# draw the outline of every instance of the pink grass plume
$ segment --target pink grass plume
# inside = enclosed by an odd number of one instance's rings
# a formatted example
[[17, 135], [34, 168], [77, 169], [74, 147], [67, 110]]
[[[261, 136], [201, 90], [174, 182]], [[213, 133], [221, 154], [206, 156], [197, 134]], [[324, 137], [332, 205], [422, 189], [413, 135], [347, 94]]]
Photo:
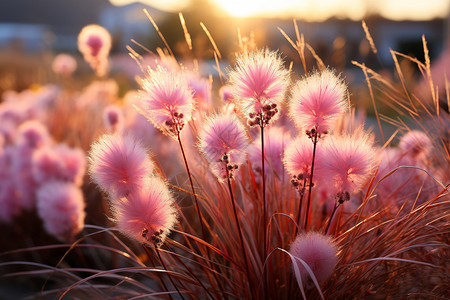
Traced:
[[84, 211], [85, 205], [82, 191], [72, 183], [55, 181], [44, 184], [37, 190], [37, 210], [47, 232], [51, 234], [62, 241], [71, 242], [74, 240], [76, 234], [81, 231], [84, 225], [85, 212]]
[[433, 144], [428, 135], [421, 131], [416, 130], [412, 130], [406, 133], [400, 140], [399, 147], [402, 151], [402, 152], [411, 157], [415, 159], [424, 161], [428, 159], [430, 155], [433, 148]]
[[229, 73], [230, 85], [234, 100], [243, 114], [248, 120], [250, 126], [260, 125], [264, 126], [275, 120], [278, 116], [278, 107], [284, 99], [286, 90], [289, 84], [289, 71], [284, 67], [283, 62], [278, 53], [267, 49], [263, 49], [255, 52], [245, 52], [238, 56], [235, 69]]
[[109, 133], [113, 133], [117, 132], [122, 133], [124, 129], [124, 115], [123, 111], [120, 106], [114, 105], [109, 105], [104, 108], [103, 113], [103, 118], [106, 129]]
[[142, 88], [136, 106], [139, 112], [152, 122], [156, 128], [160, 129], [164, 133], [176, 139], [184, 126], [191, 118], [194, 107], [194, 103], [193, 92], [189, 86], [185, 76], [178, 71], [171, 71], [159, 66], [154, 70], [148, 69], [149, 74], [142, 82]]
[[110, 51], [111, 45], [111, 37], [108, 31], [104, 28], [100, 26], [95, 24], [91, 24], [84, 27], [81, 31], [78, 36], [78, 45], [79, 51], [83, 54], [84, 58], [96, 72], [98, 76], [105, 76], [108, 66], [108, 56]]
[[77, 63], [75, 59], [70, 55], [68, 54], [62, 53], [54, 57], [52, 64], [52, 68], [53, 72], [59, 75], [68, 77], [69, 76], [75, 71], [77, 67]]
[[[319, 283], [323, 282], [330, 277], [337, 262], [337, 248], [330, 237], [316, 232], [310, 232], [306, 234], [300, 234], [291, 245], [289, 251], [290, 254], [306, 263], [312, 271], [315, 277]], [[301, 281], [304, 285], [310, 277], [309, 273], [302, 263], [296, 260], [295, 261], [297, 269], [298, 267], [301, 278]], [[299, 277], [296, 281], [300, 282]]]
[[142, 188], [135, 191], [117, 201], [113, 202], [112, 209], [115, 221], [119, 230], [126, 235], [144, 244], [159, 244], [163, 242], [170, 231], [175, 225], [177, 213], [174, 204], [174, 199], [165, 182], [158, 178], [148, 178]]
[[335, 121], [344, 113], [348, 110], [348, 104], [346, 100], [347, 90], [343, 81], [330, 70], [319, 71], [298, 81], [293, 88], [292, 95], [289, 102], [289, 115], [299, 129], [310, 130], [314, 128], [320, 134], [325, 133], [331, 129]]
[[119, 198], [142, 188], [144, 183], [144, 178], [150, 175], [153, 170], [153, 164], [148, 156], [146, 149], [133, 137], [128, 135], [124, 136], [117, 134], [112, 135], [103, 135], [93, 144], [89, 153], [89, 172], [94, 182], [113, 197]]
[[367, 136], [361, 135], [354, 135], [352, 136], [336, 136], [330, 137], [324, 145], [323, 154], [323, 159], [319, 160], [318, 163], [323, 171], [323, 176], [330, 180], [330, 190], [333, 196], [337, 196], [339, 201], [349, 200], [349, 195], [362, 189], [363, 186], [368, 180], [373, 173], [376, 161], [375, 158], [375, 151], [371, 142]]
[[231, 171], [237, 168], [245, 158], [245, 151], [249, 143], [249, 138], [244, 126], [234, 114], [224, 114], [222, 115], [215, 115], [206, 120], [199, 134], [199, 139], [198, 146], [201, 151], [209, 162], [214, 173], [218, 176], [219, 180], [222, 180], [226, 179], [226, 172], [225, 168], [232, 167]]

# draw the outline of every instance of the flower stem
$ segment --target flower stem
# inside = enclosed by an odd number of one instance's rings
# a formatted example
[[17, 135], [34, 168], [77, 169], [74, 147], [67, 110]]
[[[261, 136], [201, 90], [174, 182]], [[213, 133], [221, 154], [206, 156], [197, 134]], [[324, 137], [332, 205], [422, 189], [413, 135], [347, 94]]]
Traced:
[[175, 284], [163, 260], [159, 250], [159, 246], [155, 245], [155, 249], [161, 263], [164, 268], [167, 272], [168, 277], [170, 281], [174, 287], [177, 291], [181, 298], [185, 300], [185, 299], [181, 293], [180, 292], [178, 288]]
[[300, 228], [301, 216], [301, 212], [302, 204], [305, 192], [306, 191], [304, 191], [307, 180], [307, 178], [304, 178], [302, 188], [302, 190], [299, 190], [299, 197], [300, 195], [299, 203], [297, 219], [297, 224], [294, 237], [295, 240], [296, 235], [297, 237], [299, 226]]
[[266, 259], [267, 249], [266, 250], [267, 244], [267, 238], [266, 234], [267, 226], [267, 218], [266, 203], [265, 190], [266, 192], [265, 181], [265, 161], [264, 140], [264, 126], [261, 126], [261, 150], [262, 156], [261, 160], [262, 168], [262, 180], [263, 188], [262, 186], [263, 202], [263, 221], [264, 235], [263, 260], [265, 260]]
[[235, 201], [231, 185], [228, 168], [226, 166], [226, 172], [229, 191], [230, 195], [230, 199], [232, 203], [235, 220], [238, 229], [240, 241], [244, 259], [245, 264], [245, 268], [248, 281], [250, 289], [250, 293], [253, 300], [253, 289], [250, 277], [248, 259], [247, 261], [246, 249], [245, 247], [242, 233], [235, 203]]
[[307, 230], [309, 215], [310, 206], [311, 200], [312, 191], [313, 183], [313, 178], [315, 161], [316, 149], [317, 144], [318, 140], [318, 134], [316, 129], [312, 137], [313, 141], [313, 154], [311, 166], [311, 176], [310, 176], [308, 193], [307, 204], [306, 214], [305, 225], [305, 231]]
[[337, 209], [341, 204], [340, 202], [337, 206], [335, 202], [334, 207], [329, 220], [328, 219], [328, 223], [325, 230], [325, 234], [327, 234], [333, 218], [335, 213]]
[[[206, 234], [203, 222], [203, 218], [200, 209], [192, 178], [188, 163], [186, 157], [184, 149], [182, 143], [180, 135], [180, 134], [179, 130], [177, 134], [177, 139], [179, 143], [180, 148], [183, 158], [186, 170], [189, 180], [195, 204], [196, 209], [200, 224], [202, 233], [202, 238], [205, 242], [206, 240]], [[228, 299], [228, 297], [226, 296], [220, 283], [215, 272], [213, 272], [213, 275], [217, 284], [218, 285], [224, 299]], [[211, 256], [210, 251], [208, 247], [206, 247], [207, 257], [211, 268], [214, 269], [212, 264], [211, 261]]]

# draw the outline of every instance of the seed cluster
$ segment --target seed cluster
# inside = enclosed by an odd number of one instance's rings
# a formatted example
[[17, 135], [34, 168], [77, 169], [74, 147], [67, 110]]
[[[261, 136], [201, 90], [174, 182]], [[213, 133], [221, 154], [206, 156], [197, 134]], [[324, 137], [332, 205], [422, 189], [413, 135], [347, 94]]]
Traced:
[[341, 204], [345, 202], [345, 201], [349, 201], [350, 199], [350, 193], [346, 191], [347, 192], [340, 192], [336, 194], [336, 198], [339, 203]]
[[158, 231], [155, 231], [150, 237], [148, 236], [149, 230], [146, 228], [145, 227], [142, 231], [142, 237], [146, 239], [147, 241], [152, 243], [158, 246], [162, 243], [162, 236], [164, 232], [163, 228]]
[[250, 113], [249, 116], [248, 125], [251, 127], [257, 126], [264, 127], [270, 123], [270, 121], [278, 112], [277, 104], [273, 103], [271, 104], [267, 104], [263, 106], [261, 110], [257, 113]]
[[317, 140], [323, 137], [327, 134], [328, 134], [328, 131], [318, 132], [315, 127], [310, 130], [306, 130], [306, 134], [308, 138], [312, 140], [313, 142], [316, 141], [317, 143]]
[[184, 127], [185, 123], [183, 119], [184, 117], [183, 113], [174, 112], [172, 115], [172, 120], [167, 120], [165, 123], [166, 128], [169, 133], [174, 135], [178, 135]]
[[228, 178], [232, 179], [233, 177], [233, 171], [239, 168], [237, 164], [234, 164], [234, 165], [229, 162], [229, 158], [228, 155], [225, 154], [221, 159], [220, 161], [224, 163], [226, 166], [226, 173], [228, 177]]
[[[294, 175], [291, 180], [291, 182], [295, 189], [297, 189], [300, 195], [302, 195], [305, 193], [307, 185], [307, 181], [308, 182], [310, 178], [310, 174], [306, 173], [307, 174], [302, 174]], [[311, 187], [315, 185], [312, 182], [310, 185]]]

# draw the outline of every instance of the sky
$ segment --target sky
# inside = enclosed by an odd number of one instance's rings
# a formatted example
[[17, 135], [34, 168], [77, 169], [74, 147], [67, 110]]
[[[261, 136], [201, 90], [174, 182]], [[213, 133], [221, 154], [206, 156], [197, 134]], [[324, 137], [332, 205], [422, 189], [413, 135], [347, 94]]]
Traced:
[[[228, 14], [235, 17], [245, 17], [254, 16], [292, 18], [303, 19], [309, 21], [323, 21], [330, 17], [349, 18], [355, 20], [361, 20], [368, 12], [379, 14], [384, 17], [395, 20], [426, 20], [438, 17], [442, 18], [450, 15], [450, 0], [209, 0], [214, 2]], [[163, 10], [175, 12], [181, 11], [189, 5], [189, 0], [138, 0], [141, 2]], [[115, 5], [123, 5], [133, 2], [137, 0], [108, 0]]]

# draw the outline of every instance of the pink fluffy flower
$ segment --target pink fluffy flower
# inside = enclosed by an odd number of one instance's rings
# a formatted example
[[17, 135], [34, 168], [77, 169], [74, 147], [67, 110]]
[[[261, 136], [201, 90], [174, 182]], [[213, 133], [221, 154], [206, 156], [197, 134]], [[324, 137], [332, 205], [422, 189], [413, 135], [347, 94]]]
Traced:
[[109, 133], [119, 132], [123, 132], [124, 124], [124, 115], [122, 110], [119, 106], [115, 105], [108, 105], [108, 106], [104, 108], [103, 114], [103, 118], [104, 122], [106, 128]]
[[[313, 152], [313, 145], [309, 139], [305, 136], [300, 136], [289, 143], [286, 148], [284, 152], [283, 162], [285, 167], [287, 171], [295, 180], [302, 180], [307, 179], [311, 176], [311, 171]], [[323, 151], [322, 147], [316, 147], [316, 162], [326, 159], [322, 154]], [[315, 164], [314, 177], [315, 180], [319, 179], [321, 176], [320, 164]]]
[[123, 233], [143, 243], [153, 243], [158, 244], [162, 242], [170, 231], [174, 226], [176, 221], [176, 210], [174, 206], [174, 199], [165, 182], [157, 178], [149, 178], [141, 189], [135, 191], [115, 202], [112, 207], [114, 218], [117, 224], [118, 229]]
[[45, 182], [57, 180], [62, 181], [71, 182], [78, 186], [81, 186], [86, 167], [86, 159], [84, 153], [81, 149], [71, 148], [64, 144], [60, 144], [52, 147], [44, 147], [38, 150], [33, 153], [32, 164], [32, 171], [35, 181], [40, 184], [44, 184]]
[[62, 53], [62, 54], [57, 55], [53, 60], [52, 65], [52, 70], [57, 74], [64, 76], [69, 76], [75, 71], [77, 67], [77, 63], [75, 59], [70, 55]]
[[[359, 191], [367, 181], [372, 174], [375, 164], [375, 151], [367, 136], [339, 136], [328, 139], [324, 146], [322, 158], [318, 162], [323, 171], [323, 176], [327, 178], [331, 181], [330, 188], [334, 196], [342, 196]], [[341, 200], [350, 200], [348, 199], [338, 199]]]
[[423, 132], [416, 130], [412, 130], [407, 133], [400, 138], [399, 148], [407, 155], [420, 160], [424, 160], [428, 158], [433, 148], [433, 145], [429, 137]]
[[21, 147], [26, 147], [31, 149], [35, 149], [40, 147], [50, 142], [51, 138], [46, 127], [40, 122], [36, 120], [30, 120], [32, 121], [27, 121], [21, 124], [18, 129], [17, 139], [16, 144]]
[[296, 126], [305, 130], [309, 130], [313, 129], [317, 130], [319, 134], [329, 131], [336, 120], [348, 109], [348, 105], [346, 101], [346, 87], [342, 80], [329, 70], [315, 73], [301, 80], [297, 81], [293, 89], [291, 98], [289, 104], [289, 113]]
[[192, 112], [194, 107], [193, 92], [189, 87], [185, 77], [179, 71], [170, 71], [159, 66], [156, 70], [149, 69], [149, 75], [142, 81], [142, 88], [137, 105], [138, 111], [146, 117], [159, 129], [164, 133], [176, 138], [184, 127], [185, 123], [191, 119]]
[[199, 141], [198, 146], [207, 159], [212, 165], [212, 171], [217, 170], [216, 175], [221, 179], [226, 178], [226, 172], [225, 168], [229, 165], [235, 168], [245, 159], [245, 154], [244, 152], [249, 143], [249, 137], [242, 123], [238, 120], [236, 116], [231, 114], [226, 114], [222, 115], [216, 115], [206, 120], [199, 135]]
[[89, 172], [94, 180], [101, 188], [112, 196], [117, 197], [122, 197], [137, 190], [141, 189], [144, 183], [144, 178], [150, 175], [153, 169], [153, 165], [148, 156], [146, 149], [132, 136], [124, 136], [117, 134], [112, 135], [102, 135], [92, 146], [89, 155]]
[[[276, 178], [280, 178], [283, 174], [284, 170], [282, 158], [282, 155], [287, 145], [291, 141], [291, 136], [289, 132], [285, 130], [281, 127], [273, 126], [264, 131], [265, 139], [264, 147], [265, 151], [265, 173], [269, 176], [273, 175]], [[261, 148], [260, 137], [257, 137], [249, 148], [248, 147], [249, 160], [253, 162], [260, 162], [262, 153]], [[259, 164], [257, 164], [257, 171], [261, 174], [261, 168]]]
[[[308, 233], [299, 235], [291, 245], [289, 252], [291, 254], [295, 257], [301, 260], [309, 266], [318, 282], [320, 283], [326, 280], [330, 277], [337, 262], [337, 249], [335, 245], [328, 236], [314, 232], [310, 232]], [[307, 279], [310, 278], [309, 273], [302, 263], [296, 259], [295, 264], [299, 271], [302, 283], [305, 284]], [[297, 278], [297, 279], [300, 284], [300, 278]]]
[[37, 210], [47, 232], [53, 235], [62, 241], [72, 241], [77, 233], [83, 228], [84, 224], [85, 213], [84, 211], [85, 205], [83, 195], [80, 189], [73, 184], [64, 182], [54, 181], [41, 186], [37, 192]]
[[98, 25], [92, 24], [84, 27], [78, 36], [78, 46], [79, 50], [83, 55], [85, 60], [90, 64], [92, 68], [96, 71], [97, 75], [101, 76], [105, 75], [106, 71], [108, 67], [108, 57], [111, 46], [111, 37], [108, 31], [104, 28]]
[[286, 90], [289, 84], [289, 74], [288, 70], [284, 68], [283, 62], [278, 53], [267, 49], [254, 52], [245, 52], [238, 57], [235, 69], [229, 73], [230, 84], [234, 98], [241, 111], [247, 117], [250, 126], [255, 126], [257, 125], [264, 126], [268, 124], [270, 120], [276, 120], [278, 110], [277, 106], [283, 101]]

